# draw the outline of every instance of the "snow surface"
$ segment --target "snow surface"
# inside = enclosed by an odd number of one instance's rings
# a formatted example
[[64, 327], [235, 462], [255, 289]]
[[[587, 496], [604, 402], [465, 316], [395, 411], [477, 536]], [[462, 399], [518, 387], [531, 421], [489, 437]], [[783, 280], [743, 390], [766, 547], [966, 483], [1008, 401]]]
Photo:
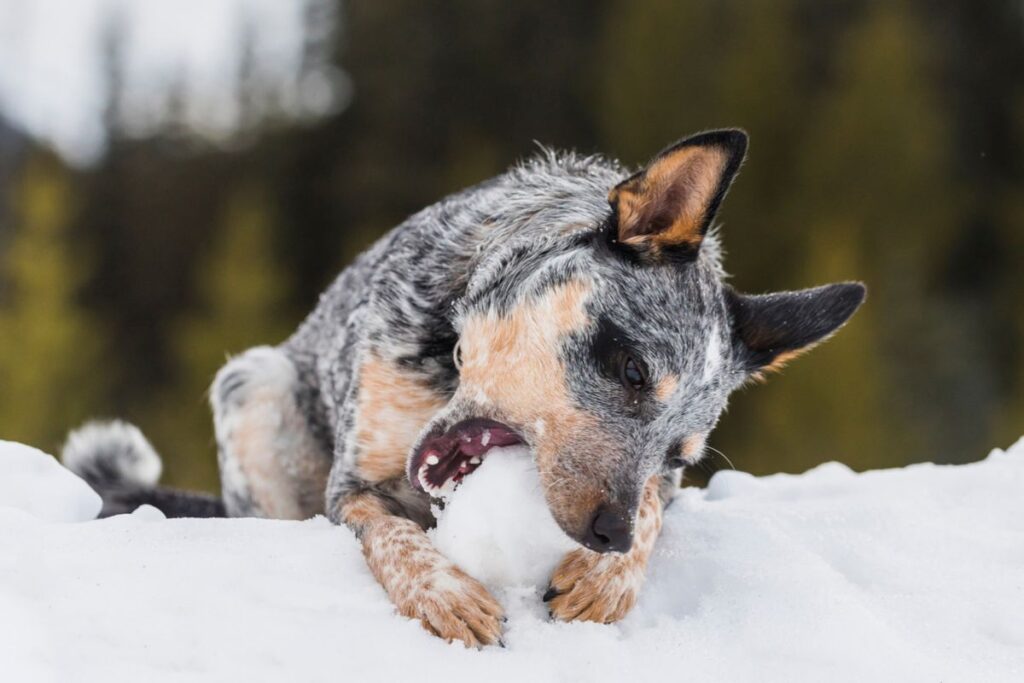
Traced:
[[[827, 464], [804, 474], [756, 478], [734, 471], [716, 474], [707, 490], [684, 490], [670, 509], [639, 605], [617, 626], [553, 623], [521, 594], [511, 609], [503, 648], [470, 651], [429, 637], [416, 623], [398, 617], [365, 567], [355, 538], [321, 518], [303, 522], [252, 520], [166, 520], [152, 507], [98, 522], [58, 523], [46, 519], [83, 519], [96, 500], [43, 454], [0, 443], [0, 681], [227, 681], [231, 680], [388, 681], [410, 678], [453, 681], [798, 680], [1024, 681], [1024, 440], [1008, 452], [995, 451], [983, 462], [962, 466], [921, 465], [857, 475], [841, 465]], [[478, 545], [480, 554], [498, 553], [490, 542], [446, 539], [446, 534], [474, 531], [467, 517], [490, 488], [506, 521], [538, 518], [520, 507], [538, 503], [536, 490], [524, 490], [522, 499], [498, 498], [510, 484], [520, 487], [529, 471], [499, 459], [497, 468], [482, 468], [463, 486], [468, 510], [451, 501], [436, 535], [439, 544]], [[485, 580], [534, 580], [517, 570]], [[496, 571], [489, 561], [477, 559], [476, 571]], [[550, 547], [529, 549], [546, 563]]]

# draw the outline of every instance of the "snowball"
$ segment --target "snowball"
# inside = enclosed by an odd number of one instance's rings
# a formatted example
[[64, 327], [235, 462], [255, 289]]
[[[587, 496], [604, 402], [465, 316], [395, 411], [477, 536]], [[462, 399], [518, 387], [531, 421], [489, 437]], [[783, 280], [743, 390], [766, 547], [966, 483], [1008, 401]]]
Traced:
[[13, 442], [0, 441], [0, 508], [14, 508], [48, 522], [74, 522], [95, 519], [102, 506], [101, 498], [81, 479], [63, 467], [52, 457], [34, 448]]
[[431, 534], [437, 548], [472, 576], [494, 590], [529, 587], [544, 590], [555, 566], [567, 552], [579, 546], [564, 533], [553, 518], [544, 498], [538, 473], [531, 453], [525, 445], [490, 449], [482, 464], [448, 497], [443, 509], [434, 510], [439, 522]]

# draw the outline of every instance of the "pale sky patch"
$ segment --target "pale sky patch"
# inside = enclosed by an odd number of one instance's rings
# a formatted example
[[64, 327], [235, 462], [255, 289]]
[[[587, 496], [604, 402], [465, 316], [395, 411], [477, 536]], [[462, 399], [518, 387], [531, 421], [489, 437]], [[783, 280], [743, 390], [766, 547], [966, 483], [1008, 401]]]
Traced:
[[229, 133], [237, 123], [236, 84], [243, 32], [250, 32], [253, 69], [273, 90], [276, 98], [299, 114], [331, 106], [330, 84], [301, 79], [304, 47], [303, 26], [306, 2], [294, 0], [0, 0], [0, 113], [36, 137], [47, 141], [74, 163], [90, 163], [101, 154], [105, 143], [102, 124], [108, 82], [103, 67], [103, 41], [106, 28], [116, 16], [125, 31], [122, 47], [125, 113], [129, 127], [142, 134], [165, 108], [169, 83], [178, 80], [183, 83], [186, 119], [203, 134], [213, 137]]

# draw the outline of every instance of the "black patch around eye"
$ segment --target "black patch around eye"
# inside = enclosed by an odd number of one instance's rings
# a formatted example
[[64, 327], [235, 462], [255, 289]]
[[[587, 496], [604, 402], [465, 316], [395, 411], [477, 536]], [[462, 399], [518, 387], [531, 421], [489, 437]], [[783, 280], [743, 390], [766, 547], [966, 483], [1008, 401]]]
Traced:
[[618, 384], [628, 391], [633, 400], [637, 400], [646, 387], [648, 379], [648, 369], [636, 350], [636, 345], [626, 332], [605, 317], [598, 319], [597, 329], [593, 341], [593, 354], [602, 375]]
[[617, 382], [620, 381], [620, 371], [624, 358], [630, 354], [629, 349], [633, 348], [633, 342], [627, 333], [606, 317], [599, 317], [595, 334], [593, 338], [593, 355], [601, 371], [604, 376]]

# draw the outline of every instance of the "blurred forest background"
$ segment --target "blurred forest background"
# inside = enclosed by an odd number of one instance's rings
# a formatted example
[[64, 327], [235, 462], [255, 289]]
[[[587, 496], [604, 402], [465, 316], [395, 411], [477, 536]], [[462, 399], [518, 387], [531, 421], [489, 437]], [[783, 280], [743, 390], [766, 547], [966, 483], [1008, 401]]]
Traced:
[[[123, 25], [113, 4], [97, 42], [104, 82], [103, 149], [84, 163], [25, 133], [0, 107], [0, 436], [55, 451], [68, 428], [91, 416], [121, 416], [139, 424], [166, 458], [169, 483], [214, 490], [217, 474], [205, 390], [226, 354], [283, 339], [313, 306], [319, 293], [352, 257], [407, 215], [450, 192], [495, 174], [543, 144], [601, 152], [637, 165], [678, 137], [712, 127], [742, 126], [752, 137], [749, 159], [721, 213], [728, 268], [744, 291], [790, 289], [850, 278], [869, 283], [869, 302], [842, 334], [767, 383], [737, 394], [712, 441], [739, 468], [757, 473], [799, 471], [834, 458], [859, 469], [902, 465], [914, 461], [965, 462], [1024, 434], [1024, 4], [1019, 0], [728, 0], [412, 1], [334, 2], [304, 0], [301, 63], [292, 83], [269, 82], [252, 65], [243, 1], [230, 117], [191, 107], [187, 77], [170, 73], [146, 104], [145, 126], [127, 104]], [[292, 106], [310, 82], [317, 107]], [[706, 469], [727, 466], [718, 455]]]

